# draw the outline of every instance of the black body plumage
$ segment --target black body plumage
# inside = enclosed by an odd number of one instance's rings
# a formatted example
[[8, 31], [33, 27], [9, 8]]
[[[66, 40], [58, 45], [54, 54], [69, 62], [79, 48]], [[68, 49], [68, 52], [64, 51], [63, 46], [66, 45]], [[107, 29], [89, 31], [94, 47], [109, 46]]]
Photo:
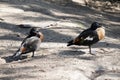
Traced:
[[85, 30], [81, 33], [80, 34], [79, 36], [72, 40], [68, 42], [67, 46], [76, 45], [82, 46], [81, 45], [85, 46], [89, 46], [90, 52], [91, 54], [91, 45], [92, 45], [96, 43], [100, 40], [104, 38], [105, 34], [105, 31], [101, 24], [97, 22], [93, 22], [91, 25], [91, 27]]

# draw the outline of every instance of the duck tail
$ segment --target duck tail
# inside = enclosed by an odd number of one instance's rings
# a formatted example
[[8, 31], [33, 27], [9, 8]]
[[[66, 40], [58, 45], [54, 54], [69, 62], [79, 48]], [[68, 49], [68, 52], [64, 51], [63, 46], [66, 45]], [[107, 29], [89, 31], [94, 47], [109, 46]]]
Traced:
[[12, 57], [13, 58], [19, 57], [20, 56], [22, 52], [21, 52], [19, 48], [16, 52], [16, 53], [13, 54]]
[[74, 44], [74, 41], [72, 40], [68, 42], [67, 46], [70, 46]]

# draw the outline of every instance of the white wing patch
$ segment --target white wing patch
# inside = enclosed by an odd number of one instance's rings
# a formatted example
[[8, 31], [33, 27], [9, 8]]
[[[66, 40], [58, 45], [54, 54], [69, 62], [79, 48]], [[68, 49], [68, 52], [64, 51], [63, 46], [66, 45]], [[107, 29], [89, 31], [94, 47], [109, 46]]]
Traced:
[[91, 40], [92, 42], [93, 38], [94, 37], [87, 36], [89, 37], [85, 38], [85, 40]]

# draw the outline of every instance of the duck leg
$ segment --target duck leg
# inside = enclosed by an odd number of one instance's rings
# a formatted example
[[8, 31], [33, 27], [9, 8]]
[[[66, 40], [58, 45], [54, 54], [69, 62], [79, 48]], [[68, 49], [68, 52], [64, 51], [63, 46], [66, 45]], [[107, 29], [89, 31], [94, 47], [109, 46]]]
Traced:
[[34, 52], [33, 50], [32, 57], [34, 57]]
[[91, 51], [91, 46], [89, 44], [89, 53], [92, 54]]
[[89, 44], [89, 53], [92, 55], [96, 55], [91, 52], [91, 46]]
[[91, 53], [91, 45], [89, 45], [89, 52], [91, 55], [95, 55]]

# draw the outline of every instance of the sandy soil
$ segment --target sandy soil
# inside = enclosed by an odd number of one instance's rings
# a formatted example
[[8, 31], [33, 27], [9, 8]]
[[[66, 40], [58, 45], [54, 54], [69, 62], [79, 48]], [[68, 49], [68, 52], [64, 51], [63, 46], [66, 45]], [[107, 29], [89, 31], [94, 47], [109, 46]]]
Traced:
[[[52, 4], [51, 3], [40, 0], [1, 0], [0, 3], [0, 80], [120, 80], [120, 17], [118, 13], [108, 13], [95, 10], [89, 8], [84, 6], [77, 6], [73, 4], [68, 6], [64, 6]], [[68, 41], [74, 38], [82, 31], [90, 26], [90, 24], [94, 21], [102, 22], [106, 29], [106, 35], [105, 39], [96, 44], [92, 46], [92, 52], [97, 56], [90, 55], [88, 52], [88, 47], [81, 46], [75, 46], [67, 47], [66, 44]], [[41, 49], [37, 51], [34, 58], [29, 57], [32, 54], [27, 54], [28, 58], [21, 60], [17, 61], [11, 60], [9, 56], [13, 55], [20, 45], [21, 42], [27, 35], [30, 29], [29, 27], [37, 27], [41, 30], [45, 36], [44, 42], [41, 45]], [[27, 26], [28, 26], [28, 28], [21, 28], [16, 25], [23, 24]]]

